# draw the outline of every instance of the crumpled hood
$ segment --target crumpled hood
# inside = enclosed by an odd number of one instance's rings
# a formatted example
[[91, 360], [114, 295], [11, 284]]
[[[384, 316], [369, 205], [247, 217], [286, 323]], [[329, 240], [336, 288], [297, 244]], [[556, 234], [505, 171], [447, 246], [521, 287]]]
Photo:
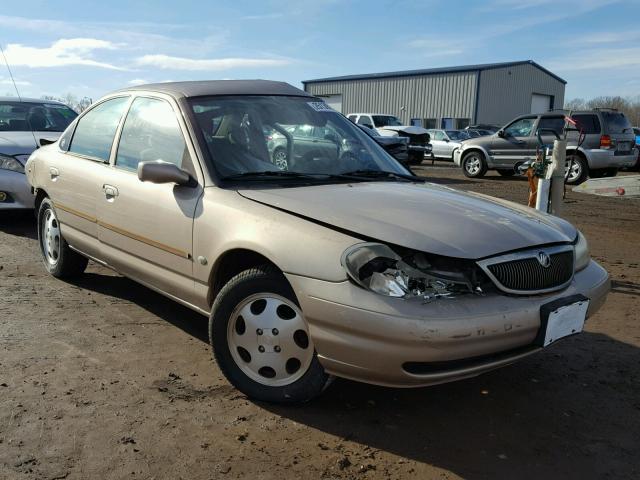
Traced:
[[378, 130], [386, 130], [398, 132], [403, 132], [410, 135], [418, 135], [429, 134], [428, 130], [421, 127], [415, 126], [387, 126], [383, 127], [379, 127]]
[[475, 193], [465, 193], [437, 185], [388, 182], [367, 182], [365, 183], [340, 184], [274, 189], [248, 189], [237, 192], [246, 198], [363, 236], [429, 253], [460, 258], [478, 259], [505, 252], [544, 244], [573, 241], [577, 234], [576, 229], [566, 221], [514, 203]]
[[53, 141], [57, 140], [61, 132], [28, 132], [0, 132], [0, 153], [3, 154], [10, 155], [31, 154], [39, 145], [35, 143], [42, 138]]

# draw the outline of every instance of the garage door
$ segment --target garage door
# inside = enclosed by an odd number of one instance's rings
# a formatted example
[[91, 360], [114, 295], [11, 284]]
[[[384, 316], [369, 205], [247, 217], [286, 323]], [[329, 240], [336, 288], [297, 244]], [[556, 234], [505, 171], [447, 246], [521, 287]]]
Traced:
[[542, 113], [549, 111], [552, 107], [551, 102], [551, 95], [532, 94], [531, 105], [531, 113], [535, 114]]
[[342, 113], [342, 96], [341, 94], [338, 94], [334, 95], [320, 96], [330, 107], [339, 112]]

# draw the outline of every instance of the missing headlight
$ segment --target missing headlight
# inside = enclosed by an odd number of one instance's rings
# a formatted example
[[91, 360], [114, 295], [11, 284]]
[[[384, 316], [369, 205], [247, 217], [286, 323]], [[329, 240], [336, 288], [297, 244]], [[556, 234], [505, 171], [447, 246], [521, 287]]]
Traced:
[[362, 243], [351, 247], [343, 253], [342, 263], [350, 278], [362, 287], [382, 295], [403, 298], [421, 298], [427, 302], [440, 298], [451, 298], [465, 294], [482, 294], [482, 289], [473, 265], [461, 260], [450, 259], [408, 250], [399, 253], [384, 244], [372, 243]]

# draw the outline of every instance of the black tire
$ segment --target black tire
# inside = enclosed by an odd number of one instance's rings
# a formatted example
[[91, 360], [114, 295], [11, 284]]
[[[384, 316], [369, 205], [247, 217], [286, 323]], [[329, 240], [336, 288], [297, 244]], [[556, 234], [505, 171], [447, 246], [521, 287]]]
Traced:
[[420, 152], [416, 153], [417, 152], [410, 152], [408, 155], [408, 163], [411, 165], [421, 165], [424, 159], [424, 154]]
[[70, 278], [82, 274], [87, 267], [88, 259], [71, 249], [68, 245], [61, 232], [56, 236], [58, 244], [58, 252], [55, 261], [50, 261], [45, 250], [45, 220], [51, 211], [53, 215], [58, 229], [59, 225], [53, 204], [49, 198], [44, 198], [39, 206], [37, 218], [38, 234], [38, 239], [44, 265], [48, 272], [53, 276], [57, 278]]
[[511, 177], [515, 175], [515, 170], [511, 169], [497, 169], [498, 174], [504, 177]]
[[[483, 154], [477, 151], [471, 151], [473, 152], [466, 153], [463, 158], [461, 164], [463, 172], [466, 177], [473, 178], [479, 178], [483, 177], [486, 173], [488, 168], [485, 160]], [[476, 161], [479, 168], [472, 168], [472, 164], [474, 167], [476, 166]]]
[[589, 177], [592, 178], [596, 178], [615, 177], [618, 173], [618, 169], [616, 168], [607, 168], [603, 169], [591, 170], [589, 172]]
[[251, 398], [258, 400], [277, 403], [304, 403], [320, 395], [329, 384], [331, 378], [324, 370], [318, 360], [315, 351], [307, 371], [294, 382], [284, 386], [266, 386], [252, 379], [241, 370], [231, 354], [227, 335], [229, 322], [236, 307], [252, 295], [264, 293], [276, 294], [289, 300], [299, 307], [295, 294], [283, 274], [273, 267], [267, 265], [246, 270], [235, 276], [225, 285], [217, 296], [212, 308], [209, 323], [209, 335], [214, 357], [224, 375], [233, 386]]
[[581, 155], [573, 154], [574, 155], [568, 154], [567, 157], [567, 163], [572, 162], [573, 164], [573, 168], [572, 172], [567, 171], [565, 179], [565, 183], [569, 185], [577, 185], [583, 183], [587, 179], [589, 171], [587, 162]]

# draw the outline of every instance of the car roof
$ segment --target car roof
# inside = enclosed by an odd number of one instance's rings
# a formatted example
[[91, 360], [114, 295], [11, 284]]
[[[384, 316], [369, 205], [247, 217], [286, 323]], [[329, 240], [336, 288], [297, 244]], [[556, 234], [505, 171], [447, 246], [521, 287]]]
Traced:
[[28, 103], [53, 104], [66, 105], [62, 102], [54, 100], [39, 99], [33, 98], [29, 98], [21, 97], [21, 98], [9, 96], [0, 96], [0, 102]]
[[139, 85], [120, 90], [121, 91], [148, 91], [168, 94], [176, 98], [211, 96], [224, 95], [268, 95], [297, 96], [313, 98], [313, 96], [287, 83], [283, 82], [264, 80], [209, 80], [205, 81], [194, 81], [172, 82]]

